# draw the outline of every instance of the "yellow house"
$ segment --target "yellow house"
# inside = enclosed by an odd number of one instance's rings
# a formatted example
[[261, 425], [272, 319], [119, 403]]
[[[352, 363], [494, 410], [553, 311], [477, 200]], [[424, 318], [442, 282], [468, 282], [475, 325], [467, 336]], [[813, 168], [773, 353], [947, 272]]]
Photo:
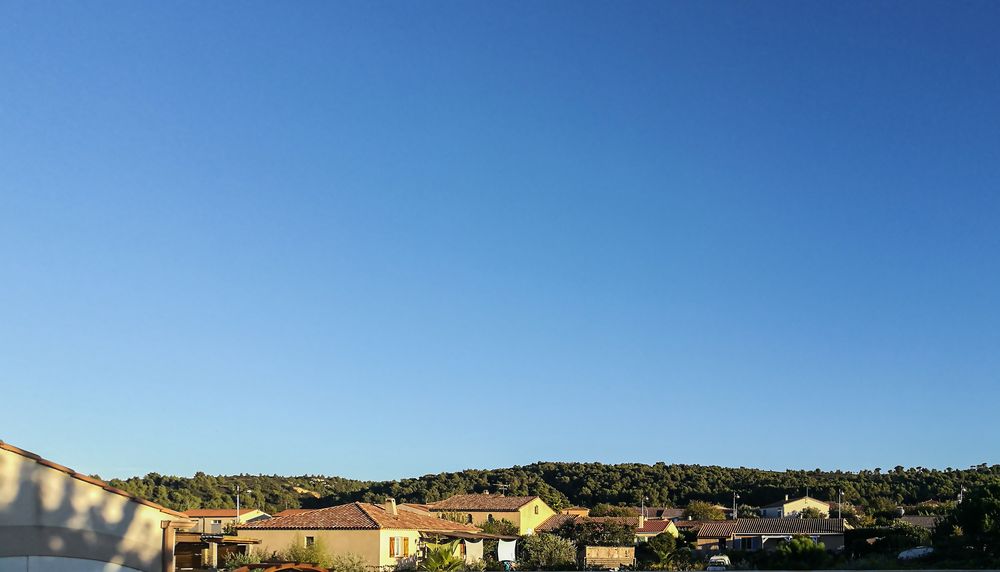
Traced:
[[808, 496], [790, 500], [787, 494], [784, 501], [779, 501], [765, 506], [760, 509], [761, 516], [767, 518], [778, 518], [797, 517], [805, 508], [812, 508], [817, 510], [825, 518], [829, 518], [830, 508], [830, 504]]
[[677, 538], [679, 537], [679, 530], [673, 521], [669, 520], [646, 520], [640, 516], [640, 524], [636, 531], [636, 538], [638, 542], [645, 542], [654, 537], [665, 533]]
[[429, 504], [430, 512], [443, 516], [448, 515], [456, 515], [469, 525], [476, 525], [499, 520], [507, 520], [517, 525], [519, 535], [532, 534], [537, 527], [554, 515], [555, 511], [537, 496], [510, 496], [486, 494], [462, 494]]
[[331, 555], [354, 554], [363, 557], [369, 567], [391, 567], [417, 564], [422, 534], [473, 534], [479, 532], [475, 527], [435, 517], [398, 509], [394, 500], [390, 499], [383, 506], [358, 502], [262, 520], [240, 525], [237, 530], [238, 536], [259, 539], [261, 543], [252, 549], [266, 558], [275, 552], [281, 552], [294, 543], [309, 546], [317, 542], [322, 543]]
[[197, 523], [189, 531], [211, 534], [221, 534], [231, 525], [250, 522], [269, 517], [271, 516], [258, 509], [240, 509], [239, 517], [237, 517], [235, 508], [227, 508], [221, 509], [212, 508], [208, 509], [190, 509], [185, 512], [189, 519]]

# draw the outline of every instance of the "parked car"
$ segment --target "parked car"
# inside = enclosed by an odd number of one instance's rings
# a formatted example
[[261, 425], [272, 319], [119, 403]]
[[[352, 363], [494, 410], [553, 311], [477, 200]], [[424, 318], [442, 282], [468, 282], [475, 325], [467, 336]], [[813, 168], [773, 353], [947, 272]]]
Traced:
[[708, 562], [707, 571], [725, 571], [730, 569], [731, 565], [729, 557], [725, 555], [717, 555], [711, 557]]

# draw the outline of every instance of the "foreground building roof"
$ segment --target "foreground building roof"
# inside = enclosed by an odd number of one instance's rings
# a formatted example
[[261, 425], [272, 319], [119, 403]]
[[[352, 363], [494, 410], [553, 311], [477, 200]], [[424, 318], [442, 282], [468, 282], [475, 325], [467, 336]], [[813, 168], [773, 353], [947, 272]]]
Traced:
[[368, 503], [355, 502], [348, 504], [280, 516], [241, 525], [239, 529], [329, 529], [352, 530], [398, 529], [434, 532], [465, 532], [476, 533], [480, 530], [472, 526], [435, 517], [422, 515], [407, 511], [399, 511], [394, 515], [389, 513], [384, 507]]
[[98, 487], [110, 493], [124, 497], [136, 503], [153, 508], [170, 515], [181, 518], [188, 518], [185, 514], [162, 506], [112, 486], [102, 480], [82, 474], [69, 468], [46, 459], [34, 453], [19, 448], [4, 442], [0, 440], [0, 449], [22, 456], [44, 466], [66, 474], [78, 480]]
[[541, 497], [535, 496], [508, 496], [488, 494], [463, 494], [453, 496], [446, 499], [429, 504], [430, 511], [473, 511], [515, 512], [528, 503]]
[[704, 522], [698, 532], [698, 538], [727, 538], [737, 535], [806, 535], [829, 534], [843, 534], [845, 529], [845, 523], [843, 519], [810, 519], [788, 518], [768, 518], [742, 519]]

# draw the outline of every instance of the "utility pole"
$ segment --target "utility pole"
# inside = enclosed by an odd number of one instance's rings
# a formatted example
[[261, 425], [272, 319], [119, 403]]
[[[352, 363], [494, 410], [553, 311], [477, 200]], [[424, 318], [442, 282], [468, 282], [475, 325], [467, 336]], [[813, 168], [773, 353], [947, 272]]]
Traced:
[[740, 497], [736, 491], [734, 489], [733, 494], [733, 518], [735, 521], [738, 517], [738, 512], [737, 501]]
[[838, 519], [842, 519], [842, 511], [843, 497], [843, 493], [842, 489], [838, 489]]
[[240, 514], [240, 486], [241, 485], [237, 484], [236, 489], [236, 523], [239, 524]]

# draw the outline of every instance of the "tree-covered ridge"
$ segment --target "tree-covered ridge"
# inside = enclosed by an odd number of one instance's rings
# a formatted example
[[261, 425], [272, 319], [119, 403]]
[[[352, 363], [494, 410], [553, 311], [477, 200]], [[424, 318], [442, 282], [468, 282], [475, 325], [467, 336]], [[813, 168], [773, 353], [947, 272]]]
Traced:
[[701, 465], [568, 463], [541, 462], [512, 468], [441, 473], [393, 481], [370, 482], [334, 477], [309, 476], [289, 477], [259, 475], [211, 476], [200, 473], [191, 478], [156, 475], [111, 481], [112, 485], [177, 510], [204, 507], [235, 507], [235, 485], [253, 491], [242, 495], [242, 505], [274, 512], [287, 508], [328, 506], [353, 501], [379, 502], [389, 495], [401, 502], [433, 502], [459, 493], [496, 491], [499, 484], [507, 485], [508, 495], [539, 495], [555, 509], [571, 505], [593, 506], [601, 502], [616, 505], [639, 505], [644, 496], [647, 506], [682, 506], [695, 499], [730, 505], [733, 490], [740, 492], [740, 505], [761, 506], [783, 498], [786, 493], [795, 496], [807, 493], [816, 498], [836, 501], [838, 489], [843, 489], [845, 501], [857, 506], [881, 510], [888, 506], [903, 505], [913, 506], [928, 501], [954, 501], [963, 487], [971, 488], [1000, 478], [1000, 465], [981, 465], [964, 470], [897, 467], [885, 472], [879, 469], [856, 472], [805, 470], [774, 471]]

